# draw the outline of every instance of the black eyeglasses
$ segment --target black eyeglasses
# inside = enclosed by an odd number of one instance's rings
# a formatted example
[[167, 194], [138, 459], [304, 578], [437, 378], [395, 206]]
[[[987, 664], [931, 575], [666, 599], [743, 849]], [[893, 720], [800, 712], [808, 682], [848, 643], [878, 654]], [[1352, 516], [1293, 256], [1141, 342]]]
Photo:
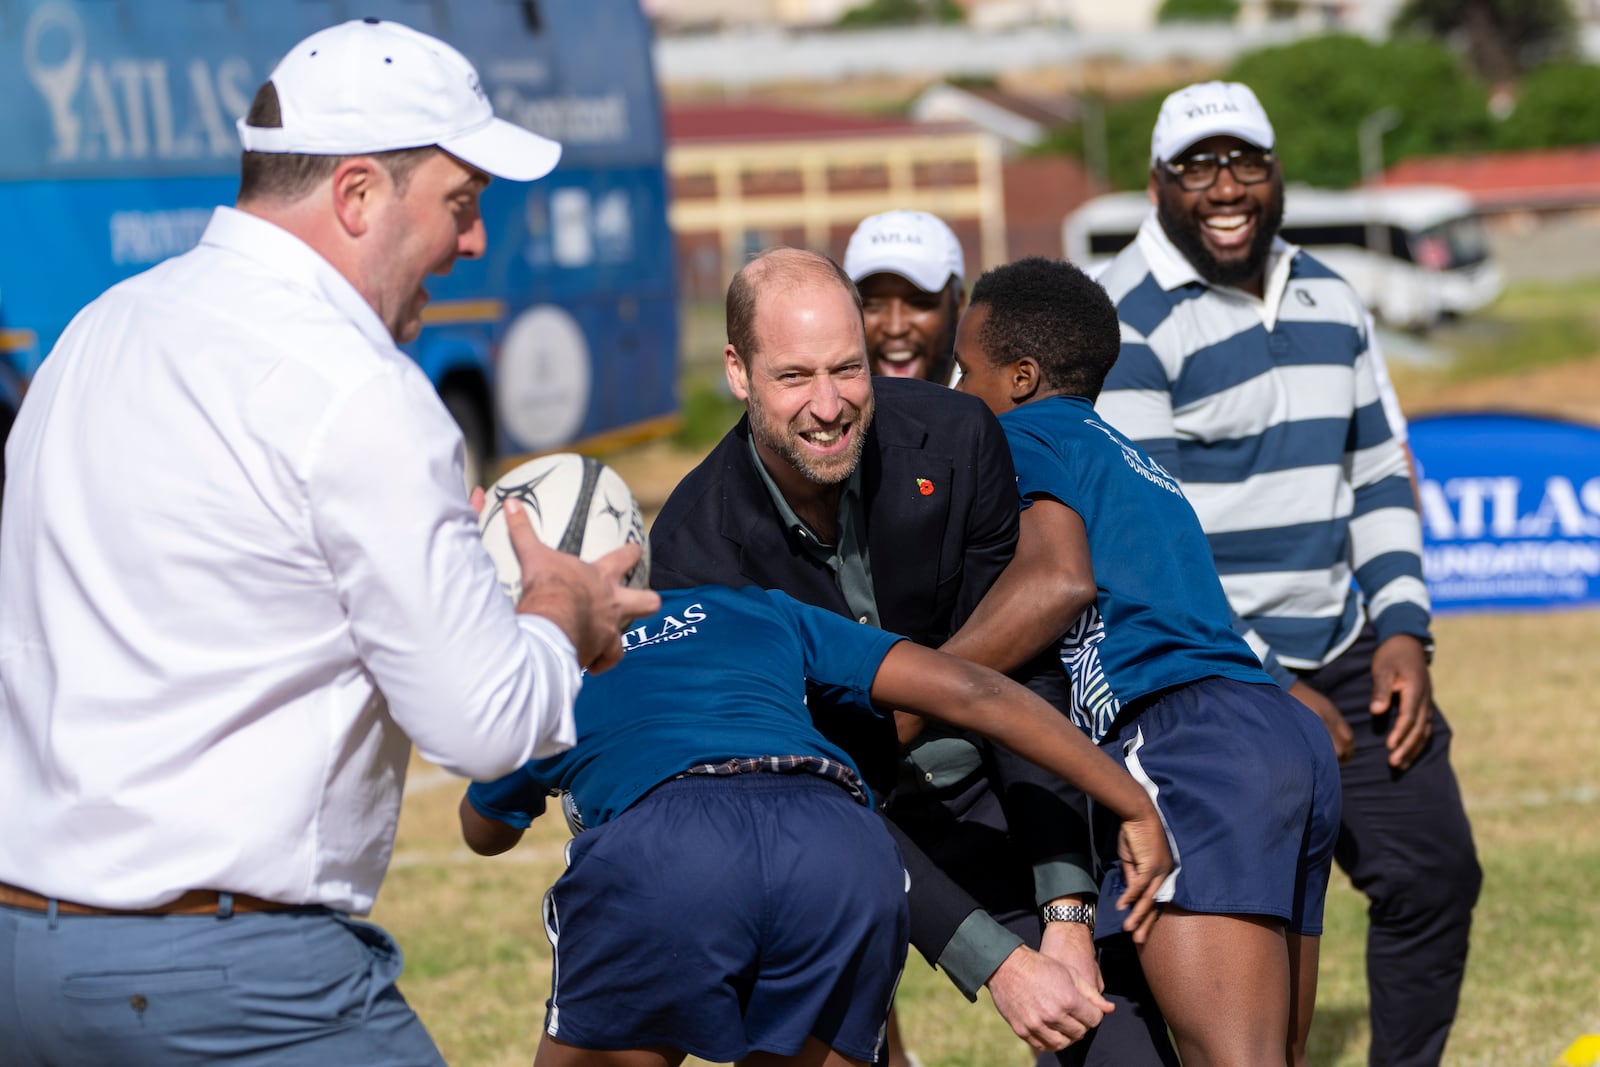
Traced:
[[1223, 167], [1227, 167], [1237, 182], [1248, 185], [1263, 182], [1270, 177], [1275, 159], [1272, 151], [1253, 148], [1242, 148], [1220, 153], [1196, 153], [1163, 165], [1175, 178], [1182, 189], [1193, 192], [1206, 190], [1215, 183]]

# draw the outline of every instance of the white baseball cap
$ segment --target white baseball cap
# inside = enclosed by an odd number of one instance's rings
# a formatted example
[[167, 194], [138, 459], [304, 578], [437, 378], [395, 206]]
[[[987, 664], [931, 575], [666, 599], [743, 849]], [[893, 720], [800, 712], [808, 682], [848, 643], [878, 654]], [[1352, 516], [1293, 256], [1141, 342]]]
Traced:
[[1225, 135], [1236, 137], [1260, 148], [1271, 150], [1274, 145], [1274, 131], [1264, 109], [1251, 89], [1242, 83], [1212, 81], [1190, 85], [1171, 94], [1163, 101], [1152, 135], [1152, 164], [1172, 159], [1193, 145], [1210, 137]]
[[292, 47], [270, 75], [279, 101], [283, 125], [273, 128], [250, 126], [243, 117], [236, 124], [243, 148], [253, 152], [348, 156], [436, 145], [464, 162], [499, 178], [528, 182], [549, 173], [561, 158], [561, 144], [496, 117], [476, 71], [463, 55], [445, 43], [395, 22], [364, 18], [318, 31]]
[[885, 272], [897, 274], [927, 292], [941, 292], [952, 277], [960, 284], [963, 276], [964, 257], [957, 237], [942, 220], [924, 211], [895, 210], [870, 216], [861, 222], [848, 241], [843, 263], [844, 272], [857, 284], [869, 275]]

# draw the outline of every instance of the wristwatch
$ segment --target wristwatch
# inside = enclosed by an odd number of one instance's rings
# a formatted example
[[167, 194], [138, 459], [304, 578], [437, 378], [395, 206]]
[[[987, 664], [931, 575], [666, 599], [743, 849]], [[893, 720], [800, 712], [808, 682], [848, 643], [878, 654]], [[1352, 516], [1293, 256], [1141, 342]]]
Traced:
[[1061, 922], [1069, 922], [1086, 924], [1092, 927], [1095, 922], [1095, 903], [1063, 905], [1053, 904], [1045, 905], [1039, 910], [1044, 923]]

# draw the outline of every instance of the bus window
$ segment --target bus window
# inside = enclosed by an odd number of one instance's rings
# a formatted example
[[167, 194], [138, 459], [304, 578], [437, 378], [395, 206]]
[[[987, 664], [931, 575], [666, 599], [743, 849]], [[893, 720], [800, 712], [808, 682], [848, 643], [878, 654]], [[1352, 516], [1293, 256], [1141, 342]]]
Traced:
[[1468, 267], [1484, 262], [1489, 258], [1488, 242], [1481, 223], [1475, 218], [1462, 218], [1420, 231], [1413, 240], [1417, 262], [1431, 269], [1440, 270]]

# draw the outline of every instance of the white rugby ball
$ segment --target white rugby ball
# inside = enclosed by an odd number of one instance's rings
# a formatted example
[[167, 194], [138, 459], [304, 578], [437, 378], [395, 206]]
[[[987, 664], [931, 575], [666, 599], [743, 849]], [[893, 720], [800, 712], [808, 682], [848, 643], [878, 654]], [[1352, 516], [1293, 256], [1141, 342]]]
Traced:
[[504, 502], [512, 497], [522, 502], [536, 535], [544, 544], [591, 562], [626, 544], [635, 542], [645, 548], [641, 560], [624, 578], [624, 584], [638, 589], [648, 586], [649, 557], [643, 517], [629, 487], [616, 471], [595, 459], [572, 453], [557, 453], [527, 461], [501, 476], [488, 490], [480, 520], [480, 534], [493, 562], [503, 590], [515, 601], [521, 594], [521, 569], [506, 528]]

